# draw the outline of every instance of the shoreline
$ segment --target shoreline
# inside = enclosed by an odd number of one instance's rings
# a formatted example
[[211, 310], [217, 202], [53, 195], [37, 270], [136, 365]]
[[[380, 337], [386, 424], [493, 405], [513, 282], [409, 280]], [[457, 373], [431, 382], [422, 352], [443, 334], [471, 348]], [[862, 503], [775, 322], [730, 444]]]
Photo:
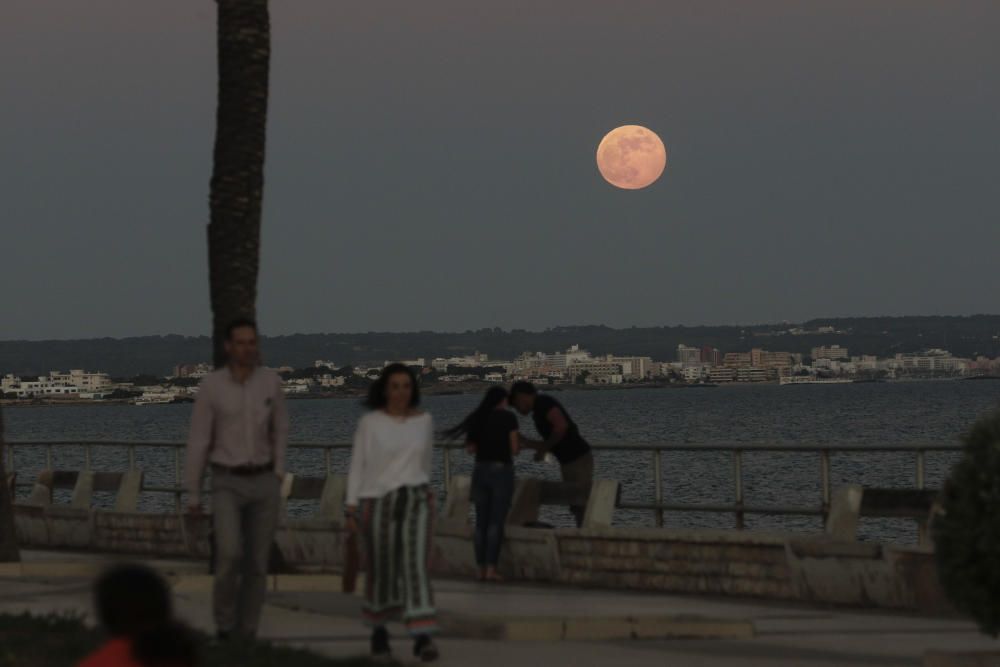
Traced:
[[[710, 389], [740, 387], [781, 386], [777, 381], [762, 382], [738, 382], [714, 384], [694, 384], [659, 382], [629, 383], [618, 385], [588, 385], [566, 384], [543, 385], [538, 388], [544, 392], [573, 392], [628, 391], [646, 389], [653, 390]], [[35, 399], [0, 399], [0, 407], [9, 408], [94, 406], [110, 406], [133, 405], [137, 407], [149, 407], [149, 405], [134, 405], [130, 399], [97, 400], [93, 399], [63, 399], [57, 400]], [[456, 383], [451, 386], [423, 388], [424, 396], [460, 396], [481, 394], [495, 383]], [[361, 399], [366, 395], [367, 389], [358, 388], [310, 395], [285, 395], [288, 401]], [[903, 384], [975, 380], [979, 381], [1000, 380], [998, 376], [971, 376], [967, 377], [928, 378], [907, 378], [874, 382], [854, 382], [842, 384]], [[168, 405], [189, 404], [193, 401], [179, 401], [167, 403], [159, 403], [150, 405]]]

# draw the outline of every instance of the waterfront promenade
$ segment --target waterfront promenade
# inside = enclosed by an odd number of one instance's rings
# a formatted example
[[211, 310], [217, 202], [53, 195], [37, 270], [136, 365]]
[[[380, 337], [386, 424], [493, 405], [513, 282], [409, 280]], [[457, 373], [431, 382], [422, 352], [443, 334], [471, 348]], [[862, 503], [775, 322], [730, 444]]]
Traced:
[[[928, 651], [1000, 651], [998, 643], [978, 634], [971, 623], [962, 619], [757, 601], [515, 584], [491, 585], [440, 578], [435, 587], [445, 629], [441, 642], [444, 666], [516, 665], [523, 667], [631, 665], [638, 667], [672, 665], [716, 667], [763, 667], [875, 665], [899, 666], [985, 664], [993, 663], [924, 662]], [[299, 575], [273, 578], [260, 632], [263, 639], [303, 647], [330, 656], [358, 656], [367, 652], [367, 633], [358, 620], [359, 596], [339, 593], [339, 577]], [[0, 565], [0, 613], [76, 613], [90, 615], [90, 584], [93, 574], [110, 560], [105, 555], [26, 551], [24, 565]], [[210, 580], [201, 561], [146, 561], [171, 578], [180, 616], [194, 627], [211, 633]], [[396, 652], [403, 659], [410, 644], [396, 630]]]

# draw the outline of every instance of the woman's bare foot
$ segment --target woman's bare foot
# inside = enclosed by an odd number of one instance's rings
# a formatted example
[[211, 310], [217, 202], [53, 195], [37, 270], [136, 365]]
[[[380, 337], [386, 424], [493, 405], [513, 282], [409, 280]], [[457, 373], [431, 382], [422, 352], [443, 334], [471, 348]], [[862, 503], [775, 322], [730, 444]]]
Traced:
[[500, 582], [504, 581], [503, 577], [500, 575], [495, 567], [490, 567], [486, 569], [485, 578], [486, 581], [495, 582]]
[[487, 580], [487, 568], [480, 568], [476, 576], [476, 581], [482, 582]]

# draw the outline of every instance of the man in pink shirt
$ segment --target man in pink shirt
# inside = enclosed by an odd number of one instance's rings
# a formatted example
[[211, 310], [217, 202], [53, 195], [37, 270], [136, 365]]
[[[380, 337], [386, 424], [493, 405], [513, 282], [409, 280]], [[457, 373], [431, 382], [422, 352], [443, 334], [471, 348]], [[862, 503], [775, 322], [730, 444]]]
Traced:
[[188, 512], [200, 513], [202, 477], [207, 462], [212, 471], [212, 512], [216, 551], [213, 611], [220, 640], [234, 635], [255, 637], [265, 595], [268, 558], [278, 522], [280, 486], [284, 475], [288, 428], [288, 417], [280, 377], [274, 372], [259, 365], [256, 324], [251, 320], [237, 320], [228, 327], [225, 345], [228, 365], [206, 376], [200, 385], [194, 406], [185, 459], [185, 485], [188, 492]]

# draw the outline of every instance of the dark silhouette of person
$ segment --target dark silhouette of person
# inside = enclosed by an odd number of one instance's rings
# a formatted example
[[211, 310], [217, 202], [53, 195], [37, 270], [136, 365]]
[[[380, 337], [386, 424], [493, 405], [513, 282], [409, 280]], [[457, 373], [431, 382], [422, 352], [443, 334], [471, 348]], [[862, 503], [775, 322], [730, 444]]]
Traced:
[[[521, 415], [532, 415], [534, 424], [544, 441], [524, 440], [524, 446], [536, 449], [535, 461], [543, 460], [547, 453], [551, 453], [560, 464], [563, 481], [576, 486], [588, 496], [593, 482], [594, 460], [590, 446], [580, 433], [579, 429], [560, 402], [548, 394], [539, 394], [532, 382], [518, 381], [513, 384], [509, 394], [509, 401]], [[574, 505], [569, 508], [579, 528], [583, 523], [585, 506]]]
[[196, 663], [196, 647], [192, 633], [173, 618], [170, 589], [162, 577], [148, 567], [130, 564], [112, 567], [98, 578], [95, 588], [95, 606], [99, 623], [110, 637], [99, 649], [79, 663], [77, 667], [193, 667]]

